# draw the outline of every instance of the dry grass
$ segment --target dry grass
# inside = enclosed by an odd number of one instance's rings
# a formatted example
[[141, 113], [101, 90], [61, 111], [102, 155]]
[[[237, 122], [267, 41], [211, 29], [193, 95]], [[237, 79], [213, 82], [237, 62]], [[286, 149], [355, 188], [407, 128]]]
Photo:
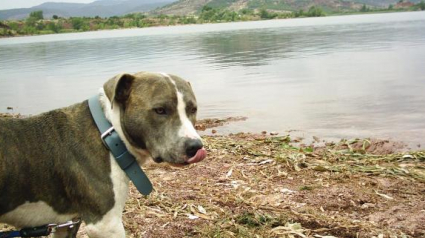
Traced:
[[[364, 140], [341, 141], [335, 144], [330, 143], [320, 147], [300, 145], [299, 141], [294, 141], [288, 136], [281, 137], [249, 134], [240, 134], [225, 136], [203, 136], [209, 156], [201, 163], [182, 168], [176, 168], [163, 164], [147, 164], [144, 169], [154, 184], [155, 191], [147, 197], [142, 196], [132, 185], [124, 214], [124, 223], [128, 237], [374, 237], [425, 237], [425, 151], [395, 153], [391, 150], [380, 150], [391, 142]], [[86, 237], [83, 226], [79, 237]]]
[[[232, 136], [204, 136], [209, 152], [209, 158], [202, 163], [181, 169], [155, 164], [148, 165], [145, 169], [154, 183], [157, 190], [147, 198], [143, 198], [133, 188], [125, 212], [124, 219], [129, 237], [319, 237], [324, 236], [347, 237], [410, 237], [423, 237], [425, 233], [425, 153], [420, 151], [409, 153], [378, 155], [368, 154], [366, 146], [359, 151], [348, 147], [346, 141], [320, 148], [305, 147], [299, 148], [293, 146], [289, 137], [270, 137], [263, 135], [240, 134]], [[360, 140], [347, 142], [354, 146]]]

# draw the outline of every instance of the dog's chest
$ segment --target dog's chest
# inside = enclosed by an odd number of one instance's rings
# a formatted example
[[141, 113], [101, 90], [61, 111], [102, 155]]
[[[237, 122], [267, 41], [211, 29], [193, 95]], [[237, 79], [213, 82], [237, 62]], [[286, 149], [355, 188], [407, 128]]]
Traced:
[[31, 203], [27, 202], [21, 205], [15, 209], [1, 216], [0, 217], [0, 221], [19, 227], [23, 227], [38, 226], [50, 223], [53, 221], [58, 223], [67, 221], [77, 216], [76, 214], [59, 214], [55, 212], [53, 208], [44, 202], [40, 201]]

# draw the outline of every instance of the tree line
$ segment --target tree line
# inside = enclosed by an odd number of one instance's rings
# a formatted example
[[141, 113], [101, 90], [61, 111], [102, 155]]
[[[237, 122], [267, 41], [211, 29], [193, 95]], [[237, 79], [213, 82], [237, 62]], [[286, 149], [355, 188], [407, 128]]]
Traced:
[[[212, 23], [242, 21], [248, 21], [270, 19], [278, 19], [304, 17], [319, 17], [327, 15], [320, 7], [315, 6], [311, 6], [307, 11], [301, 10], [290, 12], [285, 12], [262, 9], [257, 10], [249, 9], [244, 9], [237, 11], [233, 11], [220, 8], [214, 8], [207, 5], [203, 7], [198, 15], [187, 16], [153, 15], [148, 15], [141, 13], [134, 13], [125, 15], [120, 17], [116, 16], [104, 18], [98, 16], [94, 17], [73, 17], [65, 18], [54, 15], [50, 19], [45, 19], [43, 11], [37, 11], [31, 12], [25, 20], [13, 21], [0, 21], [0, 36], [32, 35], [39, 34], [47, 34], [88, 31], [105, 30], [125, 28], [139, 28], [157, 26], [163, 26], [193, 24]], [[424, 0], [420, 3], [416, 5], [414, 10], [418, 9], [425, 10], [425, 5]], [[378, 11], [369, 8], [365, 5], [359, 10], [361, 12]]]
[[225, 9], [213, 8], [208, 6], [204, 6], [199, 15], [187, 16], [172, 16], [161, 14], [162, 15], [149, 16], [142, 13], [134, 13], [125, 15], [120, 17], [116, 16], [105, 18], [97, 17], [73, 17], [65, 18], [53, 15], [51, 19], [45, 19], [43, 11], [37, 11], [31, 12], [25, 20], [17, 21], [4, 21], [3, 25], [7, 27], [0, 27], [0, 35], [6, 36], [21, 35], [50, 34], [59, 33], [105, 30], [127, 28], [139, 28], [155, 26], [183, 25], [188, 24], [217, 23], [222, 22], [247, 21], [269, 19], [320, 16], [324, 16], [324, 12], [319, 7], [311, 7], [309, 11], [305, 12], [301, 10], [293, 13], [289, 12], [285, 13], [274, 12], [264, 9], [257, 11], [249, 9], [243, 9], [239, 11], [232, 11]]

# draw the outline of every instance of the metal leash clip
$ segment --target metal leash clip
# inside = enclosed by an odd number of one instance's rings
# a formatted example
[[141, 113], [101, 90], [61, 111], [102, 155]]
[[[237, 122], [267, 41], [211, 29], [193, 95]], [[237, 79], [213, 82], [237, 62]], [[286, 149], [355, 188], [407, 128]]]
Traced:
[[59, 224], [48, 224], [47, 226], [49, 229], [51, 233], [55, 233], [57, 230], [58, 229], [62, 228], [67, 227], [70, 229], [71, 229], [76, 225], [78, 225], [81, 221], [80, 219], [76, 219], [76, 220], [67, 221], [67, 222]]

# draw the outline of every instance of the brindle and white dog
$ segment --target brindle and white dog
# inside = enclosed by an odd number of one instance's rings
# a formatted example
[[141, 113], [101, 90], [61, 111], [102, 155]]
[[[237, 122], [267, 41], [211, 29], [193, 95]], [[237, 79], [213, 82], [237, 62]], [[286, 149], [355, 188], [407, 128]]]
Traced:
[[[129, 179], [103, 144], [100, 138], [100, 134], [92, 118], [87, 101], [24, 119], [0, 118], [0, 223], [6, 223], [19, 227], [30, 227], [53, 223], [65, 222], [78, 216], [87, 224], [86, 231], [90, 237], [126, 237], [122, 221], [122, 211], [127, 198]], [[141, 165], [149, 158], [159, 163], [164, 161], [176, 165], [185, 165], [201, 161], [207, 156], [200, 137], [194, 128], [197, 109], [196, 99], [189, 83], [174, 75], [141, 72], [134, 74], [121, 74], [106, 82], [100, 92], [100, 100], [106, 117], [111, 123], [129, 150]], [[72, 237], [77, 232], [66, 230], [56, 232], [54, 237]]]

